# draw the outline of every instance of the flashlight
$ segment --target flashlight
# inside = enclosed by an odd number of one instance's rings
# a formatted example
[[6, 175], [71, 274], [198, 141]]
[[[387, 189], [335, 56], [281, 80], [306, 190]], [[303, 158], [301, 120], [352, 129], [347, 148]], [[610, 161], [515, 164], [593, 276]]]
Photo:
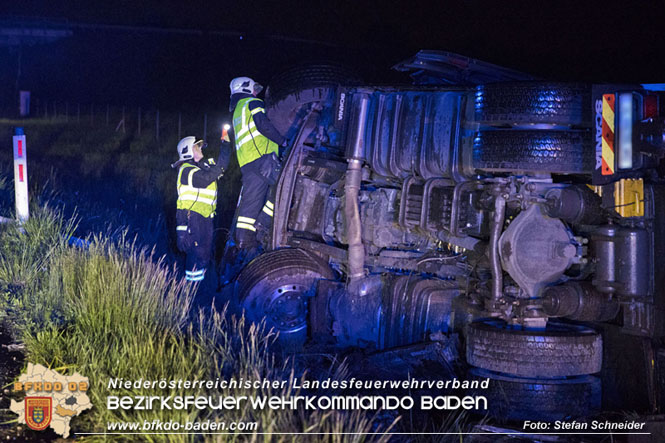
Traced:
[[230, 125], [228, 123], [224, 123], [222, 127], [222, 139], [224, 139], [228, 140], [228, 130], [230, 129]]

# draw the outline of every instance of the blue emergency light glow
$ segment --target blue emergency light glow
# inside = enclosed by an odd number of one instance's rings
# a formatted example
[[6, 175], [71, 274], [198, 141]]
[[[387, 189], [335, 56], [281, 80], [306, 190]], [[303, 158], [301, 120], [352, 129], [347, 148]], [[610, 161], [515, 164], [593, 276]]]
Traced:
[[633, 93], [619, 93], [618, 120], [619, 125], [618, 136], [618, 167], [621, 169], [631, 169], [633, 165], [632, 130], [634, 118], [633, 117]]
[[644, 84], [640, 85], [646, 90], [655, 91], [665, 91], [665, 83], [655, 83], [653, 84]]

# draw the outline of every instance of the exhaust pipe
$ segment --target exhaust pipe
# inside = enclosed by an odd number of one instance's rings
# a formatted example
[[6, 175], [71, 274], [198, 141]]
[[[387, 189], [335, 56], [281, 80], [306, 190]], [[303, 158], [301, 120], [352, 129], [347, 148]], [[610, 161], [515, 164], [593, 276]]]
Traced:
[[347, 154], [348, 165], [345, 178], [345, 204], [344, 213], [347, 230], [349, 275], [349, 290], [358, 286], [359, 281], [364, 278], [364, 258], [365, 252], [362, 240], [362, 231], [358, 200], [362, 176], [362, 166], [364, 159], [364, 149], [365, 127], [368, 113], [369, 95], [363, 94], [360, 98], [359, 110], [355, 117], [355, 135], [354, 140]]
[[499, 254], [499, 240], [505, 220], [505, 208], [506, 202], [503, 196], [497, 196], [495, 200], [495, 208], [492, 221], [490, 236], [490, 244], [489, 251], [492, 276], [492, 291], [491, 298], [492, 302], [498, 302], [503, 295], [503, 280], [502, 269]]

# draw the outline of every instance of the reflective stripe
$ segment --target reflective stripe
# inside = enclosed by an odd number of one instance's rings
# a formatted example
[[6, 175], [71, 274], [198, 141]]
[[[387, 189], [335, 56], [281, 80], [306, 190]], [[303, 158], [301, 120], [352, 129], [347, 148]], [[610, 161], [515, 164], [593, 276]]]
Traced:
[[246, 222], [252, 224], [253, 224], [257, 221], [255, 219], [247, 217], [242, 216], [238, 216], [237, 222]]
[[200, 269], [202, 270], [192, 271], [185, 271], [186, 275], [193, 276], [203, 275], [204, 274], [206, 270], [204, 269]]
[[214, 205], [217, 203], [217, 199], [211, 199], [195, 195], [187, 194], [183, 194], [178, 198], [182, 201], [194, 201], [207, 204]]
[[205, 277], [206, 268], [203, 269], [194, 271], [185, 271], [185, 276], [186, 280], [195, 282], [203, 280]]
[[274, 209], [274, 205], [271, 201], [267, 200], [269, 201], [266, 201], [265, 206], [269, 208], [270, 209]]
[[176, 229], [178, 231], [187, 231], [187, 226], [177, 226]]
[[217, 193], [217, 191], [215, 190], [203, 188], [199, 188], [193, 187], [186, 185], [182, 185], [180, 188], [180, 192], [183, 193], [190, 193], [197, 194], [210, 197], [216, 197]]
[[[217, 202], [217, 185], [216, 181], [211, 182], [206, 188], [200, 188], [192, 186], [193, 176], [196, 172], [202, 170], [194, 164], [186, 162], [181, 166], [178, 174], [177, 191], [178, 192], [177, 209], [182, 210], [195, 212], [206, 218], [214, 216]], [[187, 179], [187, 184], [182, 184], [184, 170], [189, 168]]]
[[256, 228], [251, 224], [240, 222], [239, 221], [236, 225], [236, 228], [240, 229], [244, 229], [256, 232]]
[[251, 130], [249, 134], [242, 139], [237, 143], [241, 146], [260, 137], [262, 137], [262, 134], [257, 130]]
[[243, 124], [242, 129], [236, 136], [238, 139], [244, 135], [245, 133], [251, 129], [253, 129], [256, 127], [254, 122], [252, 120], [249, 125], [250, 126], [247, 126]]
[[[278, 152], [278, 148], [277, 144], [261, 134], [259, 130], [255, 127], [254, 117], [257, 113], [261, 112], [265, 113], [265, 109], [261, 100], [254, 97], [239, 100], [234, 111], [233, 118], [233, 123], [236, 135], [236, 140], [235, 147], [239, 166], [241, 167], [265, 155]], [[256, 101], [259, 107], [249, 110], [249, 103]]]
[[262, 211], [271, 217], [275, 216], [273, 210], [269, 209], [268, 207], [264, 206]]

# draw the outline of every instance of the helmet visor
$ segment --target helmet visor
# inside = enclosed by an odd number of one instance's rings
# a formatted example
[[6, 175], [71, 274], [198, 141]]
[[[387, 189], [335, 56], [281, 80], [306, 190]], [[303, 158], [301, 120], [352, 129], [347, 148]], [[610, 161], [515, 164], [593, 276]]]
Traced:
[[257, 82], [255, 82], [253, 88], [254, 94], [257, 95], [265, 88], [262, 85]]

